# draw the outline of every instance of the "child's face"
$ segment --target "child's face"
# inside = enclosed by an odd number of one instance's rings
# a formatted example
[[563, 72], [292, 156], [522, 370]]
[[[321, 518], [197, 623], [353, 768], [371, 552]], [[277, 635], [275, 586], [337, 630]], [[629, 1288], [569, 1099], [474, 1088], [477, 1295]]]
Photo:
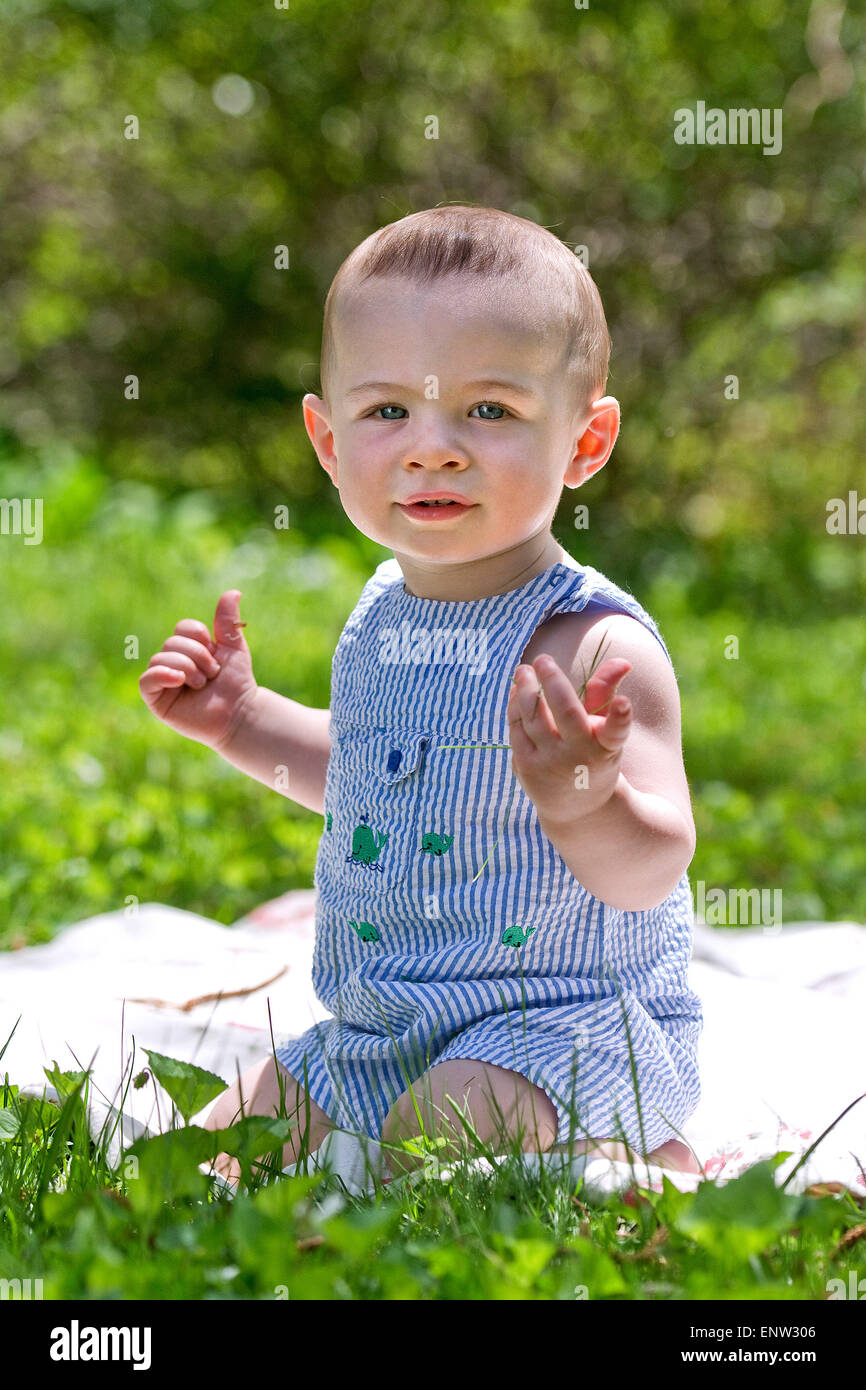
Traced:
[[[523, 305], [520, 285], [451, 275], [426, 286], [401, 277], [374, 278], [355, 292], [336, 323], [336, 365], [329, 403], [309, 393], [303, 400], [305, 424], [321, 462], [339, 491], [346, 514], [361, 532], [425, 571], [442, 565], [445, 570], [518, 548], [532, 537], [547, 535], [564, 485], [577, 486], [604, 464], [615, 442], [619, 420], [618, 404], [608, 396], [582, 412], [575, 406], [562, 365], [562, 330]], [[468, 497], [475, 505], [432, 517], [407, 514], [401, 505], [409, 494], [450, 490]]]

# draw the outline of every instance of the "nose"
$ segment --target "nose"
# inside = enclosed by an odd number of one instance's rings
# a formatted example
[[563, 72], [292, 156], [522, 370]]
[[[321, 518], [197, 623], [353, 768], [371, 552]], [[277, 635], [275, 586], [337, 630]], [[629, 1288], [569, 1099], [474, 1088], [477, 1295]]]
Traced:
[[463, 471], [467, 465], [459, 459], [446, 457], [434, 458], [426, 453], [420, 453], [415, 457], [406, 460], [407, 466], [412, 469], [422, 468], [431, 469], [446, 468], [452, 471]]
[[422, 429], [413, 441], [406, 444], [405, 463], [412, 467], [447, 467], [451, 469], [461, 469], [467, 467], [467, 460], [465, 456], [449, 435], [447, 428], [434, 426]]

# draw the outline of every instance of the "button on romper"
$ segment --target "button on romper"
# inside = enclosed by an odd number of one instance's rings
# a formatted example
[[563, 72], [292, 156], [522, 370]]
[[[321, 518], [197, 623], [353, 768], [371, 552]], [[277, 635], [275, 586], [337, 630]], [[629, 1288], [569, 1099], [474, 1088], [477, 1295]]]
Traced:
[[579, 1138], [622, 1138], [644, 1155], [672, 1137], [694, 1111], [701, 1096], [696, 1046], [704, 1022], [699, 998], [687, 985], [694, 915], [687, 871], [665, 901], [650, 910], [624, 911], [607, 905], [581, 886], [542, 831], [534, 805], [512, 773], [506, 710], [513, 673], [535, 628], [554, 614], [580, 611], [591, 601], [644, 622], [670, 656], [654, 621], [633, 596], [598, 572], [567, 557], [530, 581], [503, 594], [475, 600], [442, 601], [409, 594], [396, 558], [382, 562], [368, 581], [340, 636], [332, 662], [331, 753], [326, 776], [323, 829], [313, 878], [317, 894], [313, 981], [317, 997], [333, 1016], [276, 1047], [277, 1058], [337, 1125], [379, 1139], [383, 1120], [398, 1097], [432, 1065], [452, 1058], [475, 1059], [519, 1072], [546, 1092], [558, 1111], [557, 1145]]

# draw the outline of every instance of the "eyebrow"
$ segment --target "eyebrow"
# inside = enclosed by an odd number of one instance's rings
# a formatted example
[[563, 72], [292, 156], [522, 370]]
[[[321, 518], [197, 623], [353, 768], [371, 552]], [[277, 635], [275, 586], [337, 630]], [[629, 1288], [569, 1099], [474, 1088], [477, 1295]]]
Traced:
[[[503, 390], [512, 394], [531, 399], [536, 398], [537, 394], [534, 390], [515, 382], [498, 379], [482, 379], [465, 383], [466, 387], [470, 388]], [[347, 398], [363, 394], [368, 391], [392, 392], [401, 393], [407, 389], [404, 385], [388, 382], [368, 381], [351, 388], [346, 393]]]

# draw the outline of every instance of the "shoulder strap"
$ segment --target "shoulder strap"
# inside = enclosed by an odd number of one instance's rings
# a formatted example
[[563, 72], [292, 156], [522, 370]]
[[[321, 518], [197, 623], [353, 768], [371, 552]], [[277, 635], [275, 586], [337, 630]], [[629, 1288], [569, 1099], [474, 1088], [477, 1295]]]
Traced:
[[641, 622], [659, 642], [672, 668], [673, 661], [656, 622], [634, 595], [591, 566], [580, 567], [558, 587], [553, 597], [551, 612], [573, 612], [582, 611], [590, 604], [614, 612], [622, 612]]

